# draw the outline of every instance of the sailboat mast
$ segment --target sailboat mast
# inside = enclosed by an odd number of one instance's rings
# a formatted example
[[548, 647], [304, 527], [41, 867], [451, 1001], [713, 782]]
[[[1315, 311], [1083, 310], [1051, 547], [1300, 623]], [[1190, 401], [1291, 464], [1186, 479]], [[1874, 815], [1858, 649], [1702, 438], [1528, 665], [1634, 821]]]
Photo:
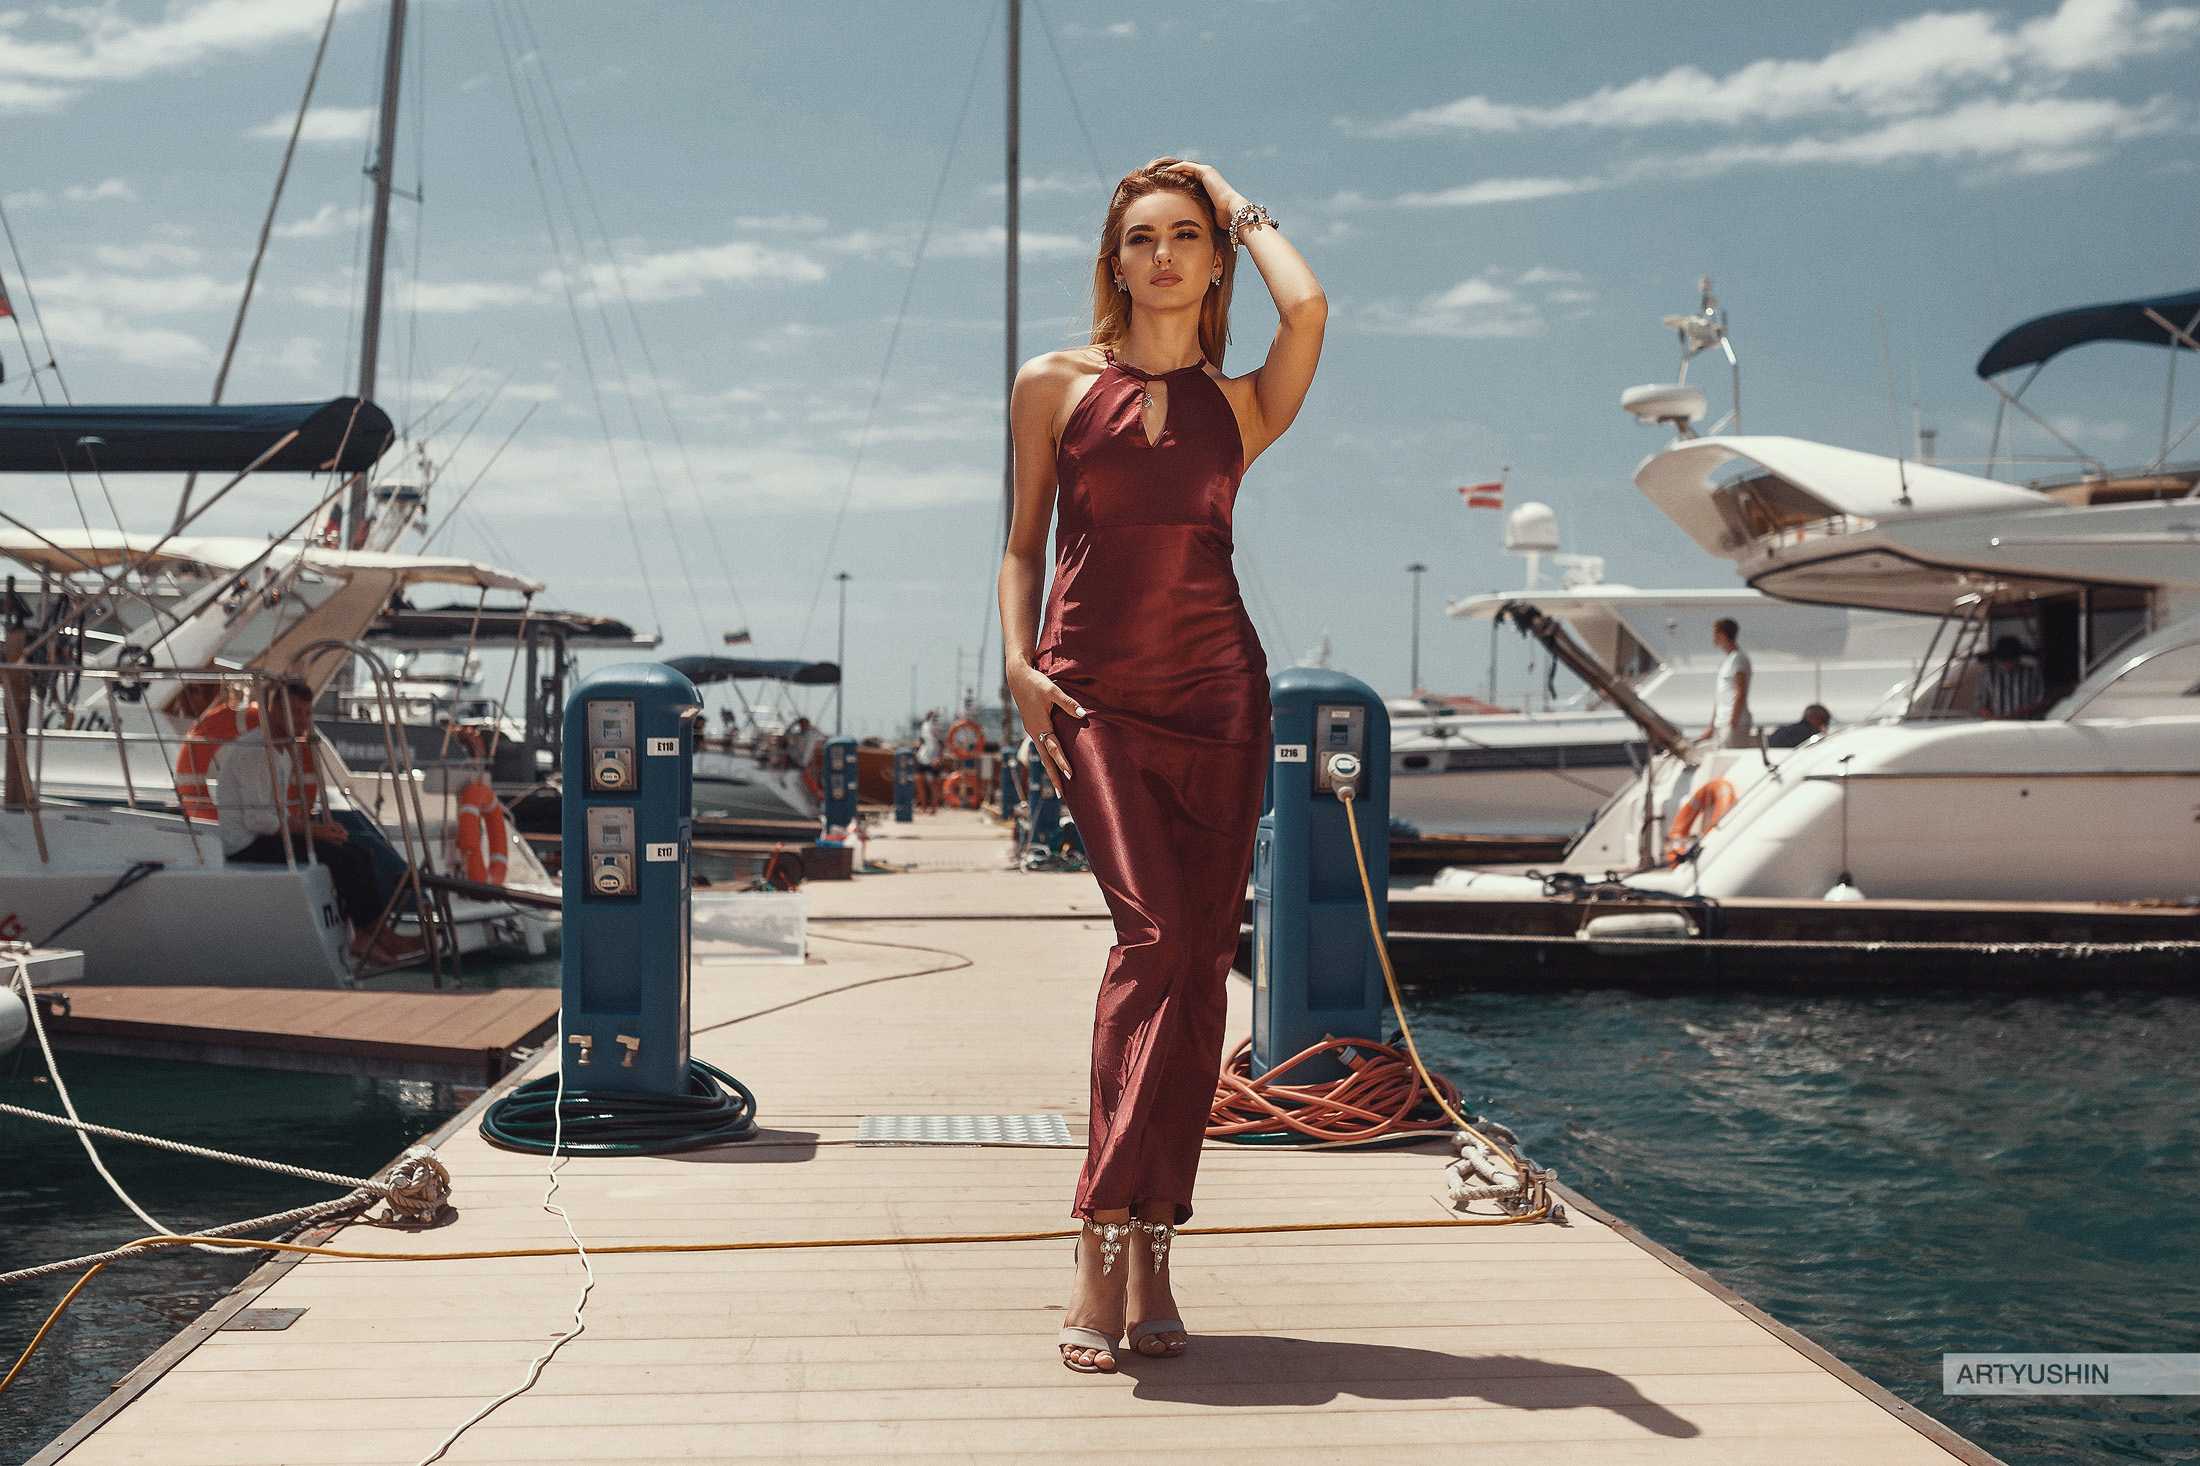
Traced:
[[[380, 107], [376, 161], [369, 171], [375, 185], [362, 331], [362, 349], [357, 396], [371, 402], [376, 388], [389, 217], [407, 0], [391, 0]], [[344, 542], [355, 549], [365, 544], [368, 492], [364, 474], [351, 485]]]
[[[1019, 359], [1020, 121], [1020, 64], [1021, 0], [1007, 0], [1006, 123], [1005, 161], [1006, 165], [1004, 383], [1004, 488], [1002, 534], [1004, 546], [1013, 521], [1015, 493], [1014, 439], [1011, 403]], [[1004, 635], [1000, 683], [1001, 723], [999, 745], [1004, 767], [1009, 754], [1011, 706], [1007, 673], [1007, 647]]]

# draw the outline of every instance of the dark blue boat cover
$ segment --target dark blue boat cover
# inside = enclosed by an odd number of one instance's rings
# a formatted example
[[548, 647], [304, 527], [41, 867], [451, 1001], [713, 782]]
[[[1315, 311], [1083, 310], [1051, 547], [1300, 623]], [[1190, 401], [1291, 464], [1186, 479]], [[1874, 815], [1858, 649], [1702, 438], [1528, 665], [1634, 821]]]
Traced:
[[779, 680], [800, 685], [832, 685], [841, 681], [840, 667], [833, 663], [809, 663], [796, 660], [743, 659], [704, 655], [667, 659], [664, 664], [683, 674], [698, 685], [731, 680]]
[[151, 472], [236, 474], [295, 428], [300, 435], [261, 468], [260, 472], [358, 471], [372, 466], [395, 438], [391, 422], [379, 406], [350, 396], [319, 403], [198, 406], [0, 406], [0, 472]]
[[2096, 341], [2118, 340], [2170, 346], [2174, 339], [2145, 313], [2150, 308], [2200, 340], [2200, 329], [2193, 320], [2200, 312], [2200, 290], [2178, 294], [2086, 307], [2037, 317], [2010, 330], [1990, 346], [1977, 364], [1976, 373], [1982, 380], [2019, 367], [2044, 363], [2065, 349]]

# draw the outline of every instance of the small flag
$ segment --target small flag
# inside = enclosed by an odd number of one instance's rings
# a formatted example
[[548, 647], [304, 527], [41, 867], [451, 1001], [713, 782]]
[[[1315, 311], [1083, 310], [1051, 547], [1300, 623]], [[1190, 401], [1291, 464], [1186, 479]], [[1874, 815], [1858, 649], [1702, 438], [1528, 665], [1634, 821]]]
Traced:
[[9, 318], [14, 316], [12, 305], [7, 294], [4, 281], [0, 281], [0, 318]]
[[1470, 486], [1461, 486], [1458, 491], [1470, 509], [1486, 508], [1491, 509], [1503, 509], [1503, 485], [1503, 481]]
[[726, 631], [723, 635], [724, 644], [729, 646], [752, 643], [752, 635], [746, 627], [738, 629]]

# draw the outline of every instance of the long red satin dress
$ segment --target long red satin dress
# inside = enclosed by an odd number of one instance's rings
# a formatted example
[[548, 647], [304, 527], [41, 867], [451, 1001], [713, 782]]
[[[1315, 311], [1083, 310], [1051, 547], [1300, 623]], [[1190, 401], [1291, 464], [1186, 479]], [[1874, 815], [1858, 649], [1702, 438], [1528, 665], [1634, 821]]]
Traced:
[[[1035, 665], [1087, 709], [1081, 721], [1057, 706], [1051, 715], [1073, 775], [1062, 790], [1114, 919], [1116, 934], [1098, 996], [1092, 1058], [1089, 1143], [1073, 1214], [1170, 1201], [1185, 1222], [1223, 1049], [1227, 975], [1236, 949], [1264, 784], [1271, 724], [1265, 654], [1242, 603], [1232, 564], [1232, 512], [1244, 465], [1240, 431], [1230, 403], [1201, 364], [1152, 378], [1112, 359], [1070, 414], [1058, 451], [1057, 559]], [[1150, 444], [1142, 420], [1145, 382], [1167, 382], [1167, 420]]]

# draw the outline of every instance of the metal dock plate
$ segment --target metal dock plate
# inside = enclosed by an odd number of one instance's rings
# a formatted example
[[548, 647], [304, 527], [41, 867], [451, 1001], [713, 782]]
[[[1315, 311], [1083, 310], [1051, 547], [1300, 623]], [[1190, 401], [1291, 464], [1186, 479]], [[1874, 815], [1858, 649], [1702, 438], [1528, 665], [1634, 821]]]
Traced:
[[1069, 1145], [1072, 1139], [1061, 1114], [1029, 1114], [1025, 1115], [971, 1115], [861, 1116], [857, 1142], [886, 1145], [894, 1144], [1015, 1142]]
[[242, 1309], [220, 1326], [222, 1331], [284, 1331], [305, 1312], [305, 1308], [261, 1307]]

